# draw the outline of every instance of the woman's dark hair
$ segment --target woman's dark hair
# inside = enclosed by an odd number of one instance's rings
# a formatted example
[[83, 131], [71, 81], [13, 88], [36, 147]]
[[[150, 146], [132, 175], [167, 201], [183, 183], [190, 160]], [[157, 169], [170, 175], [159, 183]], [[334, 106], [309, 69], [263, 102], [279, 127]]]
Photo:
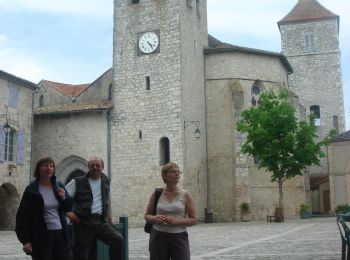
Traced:
[[39, 159], [36, 164], [34, 172], [34, 178], [35, 176], [38, 180], [40, 177], [40, 169], [43, 164], [48, 163], [52, 163], [53, 165], [54, 170], [53, 175], [55, 175], [55, 165], [54, 160], [50, 157], [45, 157], [40, 159]]

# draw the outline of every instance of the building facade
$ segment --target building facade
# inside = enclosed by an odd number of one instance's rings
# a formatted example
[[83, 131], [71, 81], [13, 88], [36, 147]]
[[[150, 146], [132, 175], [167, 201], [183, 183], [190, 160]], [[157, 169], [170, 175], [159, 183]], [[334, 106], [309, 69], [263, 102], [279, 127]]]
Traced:
[[19, 200], [19, 194], [21, 194], [28, 183], [30, 177], [31, 167], [30, 160], [31, 162], [32, 132], [32, 100], [33, 94], [36, 89], [36, 84], [0, 70], [0, 184], [0, 229], [14, 229], [14, 215], [16, 211]]

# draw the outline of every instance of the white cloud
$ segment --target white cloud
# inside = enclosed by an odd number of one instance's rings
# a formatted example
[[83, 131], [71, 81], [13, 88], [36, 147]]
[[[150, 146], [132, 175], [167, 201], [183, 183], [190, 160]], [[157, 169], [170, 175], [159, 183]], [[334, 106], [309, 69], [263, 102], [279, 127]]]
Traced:
[[107, 14], [108, 16], [111, 12], [111, 8], [113, 8], [113, 0], [44, 0], [0, 0], [0, 9], [13, 12], [30, 11], [35, 11], [48, 13], [69, 14], [86, 15], [96, 17], [103, 17]]
[[42, 76], [47, 73], [42, 65], [34, 58], [24, 53], [21, 53], [18, 49], [14, 50], [6, 48], [0, 48], [0, 68], [5, 71], [19, 77], [26, 79], [35, 83], [39, 82]]
[[6, 35], [2, 34], [0, 34], [0, 44], [3, 44], [8, 42], [8, 37]]

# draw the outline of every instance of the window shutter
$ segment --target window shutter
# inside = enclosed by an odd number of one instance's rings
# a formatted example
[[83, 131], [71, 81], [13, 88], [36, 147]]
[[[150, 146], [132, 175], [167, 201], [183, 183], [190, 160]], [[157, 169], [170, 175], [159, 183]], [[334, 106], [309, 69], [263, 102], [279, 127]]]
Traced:
[[16, 85], [10, 83], [9, 88], [9, 106], [13, 108], [17, 108], [18, 98], [18, 89]]
[[24, 162], [24, 154], [25, 138], [25, 134], [23, 130], [20, 130], [18, 133], [17, 151], [17, 164], [23, 164]]
[[3, 125], [0, 125], [0, 161], [4, 162], [2, 161], [4, 161], [4, 157], [5, 141], [5, 134], [3, 129]]

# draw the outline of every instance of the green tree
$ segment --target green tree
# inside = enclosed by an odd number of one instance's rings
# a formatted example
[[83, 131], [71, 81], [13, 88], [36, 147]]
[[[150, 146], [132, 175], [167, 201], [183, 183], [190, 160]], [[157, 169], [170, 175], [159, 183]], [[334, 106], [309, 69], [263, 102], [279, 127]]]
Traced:
[[243, 111], [241, 115], [241, 119], [237, 125], [237, 130], [248, 135], [245, 142], [242, 147], [242, 152], [258, 158], [259, 160], [258, 167], [267, 169], [265, 170], [271, 174], [271, 182], [278, 182], [279, 192], [279, 207], [283, 209], [283, 193], [282, 186], [284, 181], [298, 175], [303, 175], [305, 169], [309, 166], [313, 164], [319, 165], [321, 157], [326, 156], [322, 151], [322, 146], [327, 145], [330, 139], [328, 138], [316, 143], [317, 136], [315, 123], [312, 117], [308, 122], [298, 120], [295, 115], [295, 109], [289, 101], [287, 90], [283, 88], [278, 96], [272, 91], [267, 91], [261, 95], [258, 106], [249, 108]]

